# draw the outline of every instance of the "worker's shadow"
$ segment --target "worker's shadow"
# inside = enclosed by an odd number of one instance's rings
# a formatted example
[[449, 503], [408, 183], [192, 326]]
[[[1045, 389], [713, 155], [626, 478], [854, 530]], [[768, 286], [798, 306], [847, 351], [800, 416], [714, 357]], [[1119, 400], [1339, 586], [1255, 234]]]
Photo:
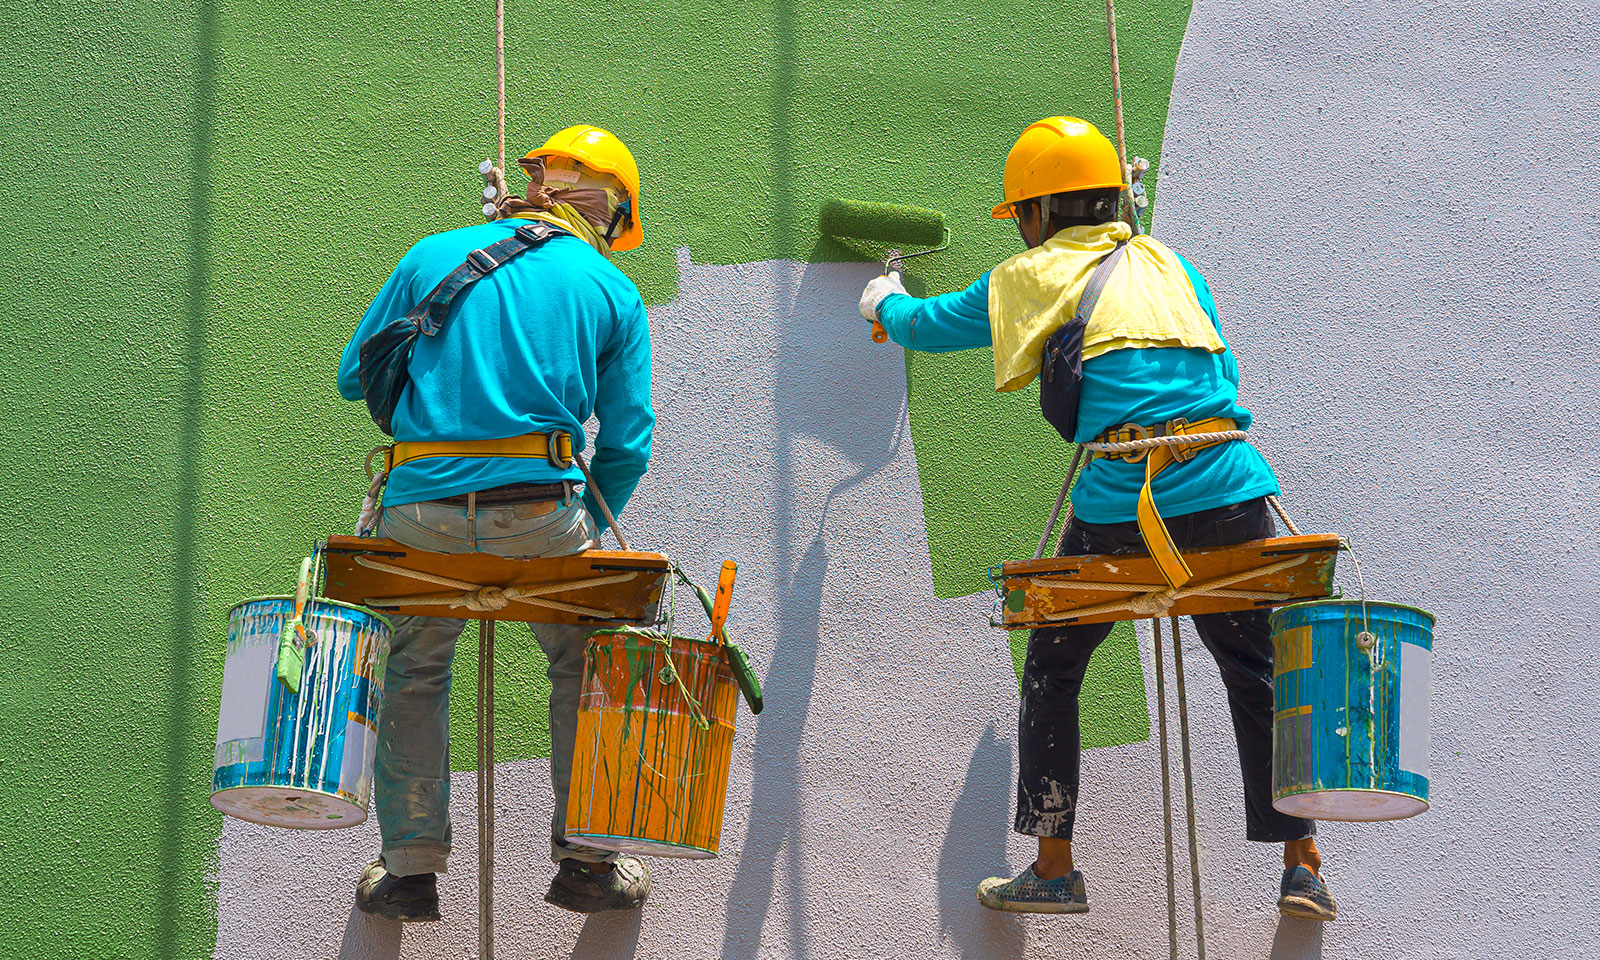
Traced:
[[[849, 850], [826, 850], [808, 865], [803, 845], [807, 815], [800, 775], [806, 764], [800, 752], [816, 676], [828, 559], [829, 507], [893, 461], [903, 440], [905, 394], [902, 351], [873, 344], [855, 306], [862, 285], [878, 271], [871, 265], [803, 264], [775, 260], [772, 284], [778, 332], [778, 375], [774, 389], [776, 503], [773, 520], [776, 641], [766, 685], [770, 692], [753, 747], [753, 782], [747, 833], [728, 902], [721, 958], [743, 960], [783, 953], [795, 957], [810, 956], [807, 917], [814, 912], [807, 904], [818, 871], [828, 872], [827, 860], [849, 855]], [[789, 941], [787, 950], [762, 949], [761, 936], [782, 869]], [[851, 472], [818, 497], [821, 485], [838, 473], [840, 462]]]
[[1322, 954], [1323, 924], [1317, 922], [1283, 917], [1279, 921], [1273, 940], [1268, 960], [1320, 960]]
[[980, 738], [971, 759], [963, 789], [954, 806], [940, 852], [937, 875], [940, 933], [964, 960], [1013, 960], [1024, 955], [1025, 931], [1021, 918], [986, 909], [976, 901], [975, 886], [987, 876], [1009, 875], [1008, 846], [1013, 770], [1011, 744], [998, 737], [991, 721]]

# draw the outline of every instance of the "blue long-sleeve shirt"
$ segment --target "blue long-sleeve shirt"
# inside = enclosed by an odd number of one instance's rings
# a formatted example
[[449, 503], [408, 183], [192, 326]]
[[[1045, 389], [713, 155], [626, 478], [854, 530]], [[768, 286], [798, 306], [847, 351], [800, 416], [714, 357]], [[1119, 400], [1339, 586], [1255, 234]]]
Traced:
[[[570, 432], [577, 450], [585, 446], [584, 424], [592, 414], [600, 424], [589, 466], [612, 511], [619, 516], [648, 465], [655, 419], [651, 402], [650, 331], [637, 287], [599, 252], [575, 237], [559, 235], [501, 267], [457, 297], [439, 335], [418, 337], [410, 368], [411, 383], [402, 394], [393, 419], [395, 438], [404, 441], [497, 439], [553, 430]], [[472, 251], [509, 237], [524, 220], [506, 219], [436, 234], [420, 240], [407, 252], [371, 304], [343, 353], [337, 385], [345, 399], [362, 400], [358, 375], [360, 346], [367, 337], [405, 314]], [[441, 498], [518, 482], [543, 483], [584, 479], [575, 466], [560, 470], [543, 460], [515, 458], [434, 458], [403, 464], [390, 475], [384, 499], [388, 506]], [[600, 528], [606, 526], [591, 489], [583, 497]]]
[[[1238, 403], [1238, 368], [1230, 349], [1218, 354], [1191, 348], [1129, 348], [1115, 350], [1084, 361], [1075, 441], [1087, 442], [1106, 430], [1129, 423], [1156, 425], [1181, 416], [1193, 422], [1211, 417], [1231, 417], [1246, 430], [1252, 414]], [[1153, 481], [1152, 493], [1160, 513], [1169, 517], [1228, 505], [1279, 492], [1276, 478], [1260, 453], [1249, 443], [1224, 443], [1199, 452], [1193, 460], [1168, 468]], [[967, 289], [925, 299], [896, 294], [881, 301], [878, 317], [892, 339], [905, 348], [929, 352], [946, 352], [992, 346], [989, 310], [989, 276], [987, 272]], [[1083, 471], [1071, 494], [1074, 513], [1090, 524], [1135, 521], [1138, 494], [1144, 482], [1144, 464], [1095, 457]], [[1206, 281], [1190, 263], [1182, 261], [1198, 300], [1221, 335], [1215, 304]]]

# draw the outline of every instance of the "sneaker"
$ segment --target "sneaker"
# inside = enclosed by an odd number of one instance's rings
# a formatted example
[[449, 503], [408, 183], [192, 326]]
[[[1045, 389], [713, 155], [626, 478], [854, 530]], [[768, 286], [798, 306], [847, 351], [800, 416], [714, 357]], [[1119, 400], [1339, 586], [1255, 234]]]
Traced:
[[435, 873], [427, 873], [401, 877], [387, 873], [381, 856], [365, 868], [357, 885], [355, 894], [356, 906], [366, 913], [402, 922], [440, 921]]
[[1288, 917], [1321, 922], [1336, 920], [1338, 913], [1337, 905], [1322, 880], [1304, 865], [1284, 870], [1280, 886], [1280, 897], [1277, 904], [1281, 914]]
[[638, 908], [646, 901], [651, 889], [651, 874], [644, 861], [636, 857], [623, 856], [611, 862], [609, 870], [600, 870], [605, 864], [593, 864], [569, 858], [563, 859], [545, 897], [546, 902], [578, 913], [594, 913]]
[[1075, 870], [1057, 879], [1043, 880], [1036, 875], [1031, 866], [1016, 878], [992, 877], [981, 882], [977, 889], [977, 898], [984, 907], [998, 911], [1043, 913], [1086, 913], [1089, 909], [1082, 872]]

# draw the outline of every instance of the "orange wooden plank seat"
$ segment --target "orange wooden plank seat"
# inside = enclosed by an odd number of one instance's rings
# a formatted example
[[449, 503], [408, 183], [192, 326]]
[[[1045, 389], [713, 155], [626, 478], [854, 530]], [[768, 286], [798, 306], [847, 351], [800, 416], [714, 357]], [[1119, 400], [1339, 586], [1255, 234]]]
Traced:
[[1268, 538], [1231, 546], [1186, 551], [1183, 556], [1195, 576], [1180, 589], [1169, 588], [1150, 555], [1138, 554], [1070, 556], [1004, 563], [999, 579], [1001, 598], [993, 625], [1010, 630], [1213, 613], [1270, 607], [1331, 597], [1336, 556], [1342, 541], [1336, 533]]
[[513, 559], [485, 553], [446, 554], [416, 549], [388, 539], [333, 535], [323, 547], [326, 558], [326, 596], [388, 614], [567, 624], [655, 624], [671, 562], [663, 553], [597, 550], [564, 557]]

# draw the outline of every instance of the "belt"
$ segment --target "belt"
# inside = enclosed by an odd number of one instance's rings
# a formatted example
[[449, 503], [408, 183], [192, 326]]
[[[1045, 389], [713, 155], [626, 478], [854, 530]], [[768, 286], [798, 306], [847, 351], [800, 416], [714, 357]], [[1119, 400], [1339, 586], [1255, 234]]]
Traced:
[[568, 432], [558, 430], [547, 433], [531, 433], [509, 438], [482, 440], [396, 442], [385, 452], [385, 470], [389, 471], [408, 462], [437, 457], [488, 457], [544, 459], [557, 469], [566, 469], [573, 464], [572, 436]]
[[[570, 480], [545, 484], [517, 483], [476, 491], [475, 504], [481, 507], [563, 500], [570, 496], [574, 485]], [[468, 506], [468, 495], [463, 494], [449, 497], [439, 498], [436, 502], [460, 506]]]
[[[1145, 478], [1138, 498], [1137, 523], [1148, 550], [1170, 587], [1178, 589], [1194, 577], [1171, 537], [1154, 503], [1151, 486], [1154, 477], [1173, 464], [1190, 460], [1202, 450], [1241, 438], [1230, 436], [1187, 442], [1167, 443], [1125, 452], [1092, 451], [1094, 457], [1145, 463]], [[1096, 438], [1095, 443], [1122, 443], [1164, 437], [1238, 432], [1238, 425], [1232, 418], [1217, 417], [1191, 423], [1181, 417], [1151, 428], [1131, 423], [1106, 431]]]

